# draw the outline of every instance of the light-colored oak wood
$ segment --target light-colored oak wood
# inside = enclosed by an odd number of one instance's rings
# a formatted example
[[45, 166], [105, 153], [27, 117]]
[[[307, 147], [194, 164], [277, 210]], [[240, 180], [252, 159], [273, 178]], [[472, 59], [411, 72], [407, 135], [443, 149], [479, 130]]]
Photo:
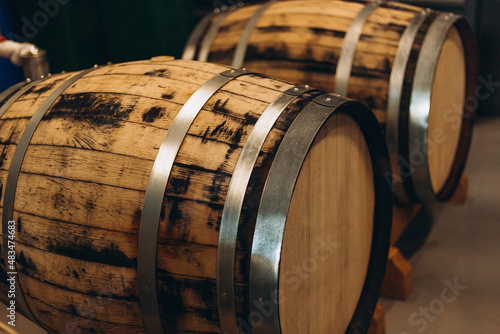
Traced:
[[463, 44], [460, 36], [456, 28], [452, 28], [443, 46], [438, 63], [432, 89], [432, 96], [428, 130], [428, 148], [429, 170], [434, 191], [438, 193], [445, 184], [454, 164], [461, 133], [462, 117], [464, 108], [466, 75], [465, 70], [465, 57]]
[[280, 301], [280, 316], [283, 333], [345, 333], [357, 305], [366, 276], [370, 254], [373, 226], [373, 216], [375, 203], [373, 174], [370, 157], [365, 140], [357, 124], [344, 114], [340, 113], [331, 117], [316, 139], [300, 173], [294, 192], [287, 220], [281, 258], [279, 291]]

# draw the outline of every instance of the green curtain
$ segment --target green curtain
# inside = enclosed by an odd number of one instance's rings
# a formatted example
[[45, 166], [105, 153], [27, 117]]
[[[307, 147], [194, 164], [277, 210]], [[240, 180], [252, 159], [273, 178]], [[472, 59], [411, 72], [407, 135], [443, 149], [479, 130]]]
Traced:
[[47, 50], [52, 73], [56, 73], [63, 70], [70, 71], [88, 68], [95, 64], [104, 64], [108, 62], [120, 62], [145, 59], [158, 55], [171, 55], [180, 58], [185, 43], [196, 22], [193, 0], [16, 0], [21, 19], [21, 33], [15, 37], [19, 40], [27, 40]]

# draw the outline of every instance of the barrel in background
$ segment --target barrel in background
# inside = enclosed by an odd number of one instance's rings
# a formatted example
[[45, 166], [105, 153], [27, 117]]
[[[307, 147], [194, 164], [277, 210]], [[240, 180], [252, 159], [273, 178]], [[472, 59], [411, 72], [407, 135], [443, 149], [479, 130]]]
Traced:
[[[15, 221], [19, 309], [51, 332], [66, 332], [67, 326], [87, 332], [126, 333], [161, 332], [161, 327], [173, 333], [232, 331], [235, 326], [258, 333], [301, 328], [301, 332], [337, 333], [365, 331], [368, 326], [378, 297], [387, 258], [393, 201], [385, 176], [391, 171], [388, 153], [378, 123], [368, 108], [356, 102], [317, 90], [218, 65], [158, 58], [148, 61], [111, 65], [76, 73], [60, 74], [18, 86], [1, 106], [0, 137], [3, 153], [1, 171], [3, 232], [9, 220]], [[0, 288], [6, 291], [6, 267], [2, 267]], [[20, 301], [23, 294], [27, 306], [23, 308]], [[171, 169], [164, 173], [169, 160]]]
[[185, 49], [184, 58], [241, 66], [283, 79], [312, 85], [325, 90], [347, 95], [371, 106], [385, 130], [393, 163], [395, 191], [399, 202], [446, 201], [451, 197], [457, 186], [465, 165], [471, 138], [473, 109], [469, 96], [474, 96], [476, 66], [475, 43], [470, 27], [464, 18], [450, 13], [442, 13], [396, 2], [372, 1], [284, 1], [250, 6], [208, 15], [194, 31]]

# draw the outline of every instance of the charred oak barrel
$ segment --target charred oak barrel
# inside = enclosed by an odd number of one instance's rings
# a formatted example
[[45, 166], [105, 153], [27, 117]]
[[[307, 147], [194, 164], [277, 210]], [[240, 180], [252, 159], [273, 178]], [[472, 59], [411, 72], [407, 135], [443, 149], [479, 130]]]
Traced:
[[381, 1], [326, 1], [292, 1], [270, 2], [211, 14], [201, 21], [188, 42], [183, 58], [241, 66], [276, 77], [317, 87], [356, 99], [369, 105], [385, 128], [386, 138], [393, 163], [395, 193], [399, 202], [446, 201], [453, 195], [464, 168], [470, 143], [474, 105], [475, 81], [475, 44], [470, 27], [464, 18], [450, 13], [442, 13], [400, 3]]
[[0, 109], [2, 223], [3, 233], [2, 290], [10, 290], [6, 275], [16, 277], [16, 308], [51, 332], [148, 333], [249, 333], [320, 333], [361, 332], [367, 328], [378, 297], [387, 258], [392, 210], [391, 188], [385, 177], [390, 170], [389, 156], [379, 124], [369, 109], [360, 103], [305, 86], [297, 86], [242, 70], [199, 62], [155, 58], [144, 61], [97, 67], [83, 72], [60, 74], [22, 85], [6, 93]]

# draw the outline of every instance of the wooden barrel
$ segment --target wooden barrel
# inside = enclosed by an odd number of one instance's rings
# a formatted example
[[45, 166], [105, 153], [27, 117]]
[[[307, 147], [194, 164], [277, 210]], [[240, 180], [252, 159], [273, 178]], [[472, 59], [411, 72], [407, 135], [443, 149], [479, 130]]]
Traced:
[[400, 202], [445, 201], [451, 197], [457, 186], [465, 165], [471, 138], [472, 116], [475, 107], [475, 48], [473, 35], [465, 18], [449, 13], [442, 13], [400, 3], [381, 1], [312, 1], [270, 2], [208, 15], [196, 28], [186, 46], [183, 58], [241, 66], [279, 78], [310, 85], [356, 99], [370, 106], [385, 129], [389, 150], [392, 156], [396, 197]]
[[10, 287], [5, 276], [15, 275], [15, 299], [18, 312], [22, 312], [51, 332], [114, 333], [230, 333], [243, 332], [268, 333], [337, 333], [365, 331], [376, 304], [387, 257], [392, 211], [391, 189], [385, 178], [391, 167], [385, 141], [375, 116], [363, 104], [305, 86], [298, 86], [226, 66], [161, 58], [106, 66], [75, 73], [60, 74], [21, 85], [12, 90], [0, 106], [0, 128], [3, 253], [1, 284], [4, 303]]

